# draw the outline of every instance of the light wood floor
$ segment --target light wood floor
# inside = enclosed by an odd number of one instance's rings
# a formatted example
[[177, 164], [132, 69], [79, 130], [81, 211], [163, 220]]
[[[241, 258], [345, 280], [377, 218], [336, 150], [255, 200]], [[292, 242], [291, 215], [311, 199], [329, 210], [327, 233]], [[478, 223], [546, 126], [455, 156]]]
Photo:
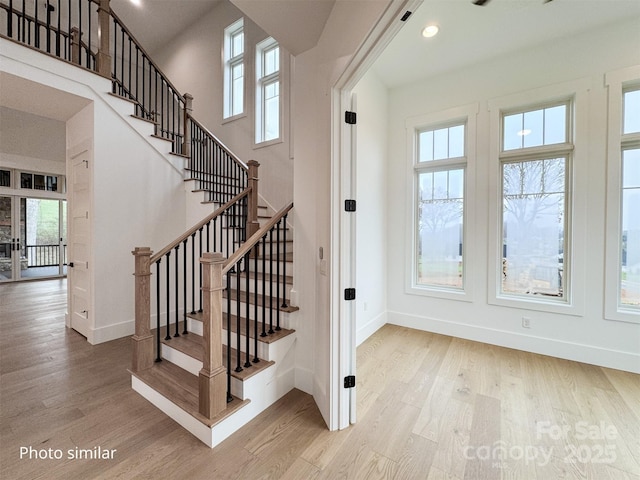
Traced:
[[[638, 478], [640, 471], [640, 380], [637, 375], [391, 326], [385, 326], [358, 348], [358, 424], [341, 432], [328, 432], [311, 397], [296, 389], [214, 450], [210, 450], [132, 390], [127, 369], [130, 359], [129, 338], [91, 347], [80, 335], [64, 328], [65, 293], [63, 280], [0, 286], [0, 477], [4, 479], [134, 479], [421, 479], [573, 479], [614, 480]], [[117, 450], [112, 460], [68, 460], [68, 449], [98, 447]], [[60, 460], [20, 458], [20, 447], [63, 452]]]

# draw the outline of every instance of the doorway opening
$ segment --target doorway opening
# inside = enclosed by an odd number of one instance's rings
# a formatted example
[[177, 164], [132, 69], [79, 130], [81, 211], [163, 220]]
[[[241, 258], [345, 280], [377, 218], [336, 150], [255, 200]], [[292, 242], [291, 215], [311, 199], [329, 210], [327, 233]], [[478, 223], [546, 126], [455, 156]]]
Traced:
[[50, 199], [9, 195], [2, 195], [0, 199], [0, 282], [62, 277], [67, 274], [67, 202], [63, 199]]

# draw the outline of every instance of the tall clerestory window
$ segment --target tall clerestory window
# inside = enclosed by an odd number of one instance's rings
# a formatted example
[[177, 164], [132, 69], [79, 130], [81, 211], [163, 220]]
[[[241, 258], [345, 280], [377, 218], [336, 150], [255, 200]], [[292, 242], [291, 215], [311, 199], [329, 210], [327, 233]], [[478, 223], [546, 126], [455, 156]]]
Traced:
[[533, 108], [502, 112], [501, 118], [502, 136], [500, 159], [502, 190], [501, 227], [502, 249], [501, 268], [501, 295], [535, 298], [567, 302], [571, 254], [569, 250], [570, 229], [570, 178], [572, 151], [572, 104], [569, 100]]
[[223, 118], [227, 119], [244, 113], [244, 23], [242, 18], [228, 26], [224, 31], [224, 97]]
[[620, 306], [627, 309], [636, 309], [640, 311], [640, 87], [636, 86], [623, 92], [623, 119], [621, 144], [622, 150], [621, 209], [620, 254], [618, 300]]
[[273, 38], [269, 37], [256, 45], [256, 144], [280, 139], [280, 97], [280, 52], [279, 45]]
[[415, 286], [457, 289], [463, 289], [463, 244], [464, 232], [463, 225], [464, 213], [466, 154], [465, 150], [466, 126], [465, 121], [435, 128], [418, 129], [417, 134], [417, 160], [414, 168], [417, 187], [417, 222]]

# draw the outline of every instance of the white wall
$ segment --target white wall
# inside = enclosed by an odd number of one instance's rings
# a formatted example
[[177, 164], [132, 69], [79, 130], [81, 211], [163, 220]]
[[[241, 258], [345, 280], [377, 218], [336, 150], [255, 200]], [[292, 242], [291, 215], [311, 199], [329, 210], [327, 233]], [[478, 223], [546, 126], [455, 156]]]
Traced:
[[356, 282], [357, 295], [356, 320], [356, 344], [360, 344], [386, 322], [387, 300], [387, 187], [388, 90], [371, 68], [353, 90], [357, 101], [357, 126], [356, 195], [357, 203], [356, 226], [357, 232], [355, 249], [357, 277]]
[[276, 211], [292, 200], [293, 162], [291, 158], [289, 127], [289, 77], [290, 63], [289, 54], [281, 48], [282, 69], [281, 74], [281, 93], [283, 104], [282, 142], [268, 146], [255, 147], [254, 105], [255, 93], [254, 89], [255, 63], [254, 53], [256, 44], [269, 36], [248, 18], [244, 17], [245, 50], [245, 115], [230, 121], [223, 121], [223, 72], [222, 53], [224, 29], [243, 16], [241, 11], [228, 1], [224, 0], [182, 34], [163, 47], [152, 53], [153, 58], [171, 81], [181, 93], [187, 92], [193, 95], [193, 117], [211, 131], [245, 163], [253, 159], [260, 163], [259, 175], [260, 179], [259, 192]]
[[133, 109], [130, 103], [110, 96], [111, 82], [94, 74], [8, 41], [2, 40], [2, 70], [14, 76], [25, 78], [44, 86], [37, 101], [47, 101], [46, 96], [52, 94], [69, 95], [86, 99], [79, 104], [90, 105], [69, 119], [66, 126], [66, 147], [72, 147], [87, 139], [94, 144], [93, 163], [92, 234], [93, 288], [92, 325], [87, 339], [93, 344], [132, 334], [134, 326], [134, 261], [131, 251], [136, 247], [148, 246], [156, 251], [185, 231], [185, 200], [183, 174], [183, 160], [179, 157], [161, 154], [170, 150], [168, 142], [151, 138], [153, 127], [147, 122], [130, 119]]
[[[640, 372], [640, 326], [636, 324], [604, 320], [604, 290], [606, 145], [607, 92], [604, 86], [604, 74], [609, 71], [640, 63], [636, 20], [565, 39], [411, 85], [393, 89], [389, 96], [388, 211], [398, 213], [389, 216], [388, 239], [388, 320], [392, 323], [534, 352]], [[586, 82], [588, 89], [584, 121], [587, 134], [576, 141], [582, 142], [582, 151], [575, 163], [574, 243], [584, 246], [581, 258], [574, 258], [574, 268], [585, 273], [583, 278], [574, 278], [574, 284], [585, 290], [574, 293], [578, 303], [577, 314], [546, 313], [530, 304], [519, 307], [490, 305], [495, 266], [486, 260], [491, 257], [492, 245], [489, 239], [498, 228], [491, 223], [498, 196], [490, 187], [497, 186], [497, 162], [490, 154], [490, 135], [488, 105], [489, 100], [523, 92], [525, 99], [533, 89], [575, 80]], [[405, 121], [409, 118], [478, 102], [479, 106], [476, 157], [468, 160], [476, 165], [475, 196], [466, 200], [474, 203], [476, 215], [468, 223], [471, 251], [467, 254], [475, 256], [474, 268], [467, 271], [473, 290], [472, 302], [466, 302], [408, 294], [405, 289], [407, 272], [404, 259], [410, 256], [406, 239], [411, 234], [406, 191], [412, 188], [407, 173], [409, 167]], [[532, 319], [532, 329], [522, 329], [521, 318], [524, 314]]]
[[[356, 51], [389, 2], [373, 0], [359, 2], [338, 0], [334, 6], [317, 46], [296, 57], [294, 64], [293, 100], [294, 170], [294, 206], [295, 228], [294, 274], [297, 303], [300, 307], [298, 315], [298, 347], [296, 351], [296, 387], [313, 394], [325, 421], [332, 428], [338, 428], [336, 413], [330, 409], [331, 399], [337, 406], [337, 390], [342, 387], [339, 382], [331, 383], [331, 368], [335, 366], [338, 356], [338, 342], [331, 323], [331, 287], [330, 280], [332, 257], [335, 252], [330, 251], [331, 237], [331, 199], [332, 121], [332, 88]], [[327, 267], [326, 273], [321, 272], [318, 250], [322, 246]]]

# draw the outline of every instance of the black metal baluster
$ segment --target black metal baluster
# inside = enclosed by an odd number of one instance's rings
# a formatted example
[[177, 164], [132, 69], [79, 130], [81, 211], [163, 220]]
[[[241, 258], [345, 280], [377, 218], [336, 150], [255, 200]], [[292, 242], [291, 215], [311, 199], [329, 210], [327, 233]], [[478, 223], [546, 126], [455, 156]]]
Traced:
[[273, 226], [269, 232], [269, 260], [270, 264], [269, 281], [269, 314], [270, 320], [269, 322], [270, 328], [268, 332], [270, 334], [274, 334], [273, 323], [273, 268], [274, 270], [273, 262], [274, 258], [273, 253], [273, 230], [274, 230]]
[[259, 363], [258, 350], [258, 324], [259, 320], [258, 313], [258, 288], [259, 284], [258, 279], [259, 275], [258, 268], [258, 247], [257, 244], [254, 248], [254, 291], [254, 319], [253, 323], [254, 329], [254, 356], [253, 363]]
[[280, 325], [280, 286], [281, 282], [280, 271], [281, 256], [280, 237], [280, 232], [282, 219], [280, 219], [276, 225], [276, 267], [276, 326], [275, 330], [277, 331], [281, 330]]
[[[71, 61], [72, 54], [71, 49], [72, 51], [71, 38], [71, 24], [72, 8], [72, 4], [71, 0], [68, 0], [68, 23], [67, 33], [68, 37], [67, 39], [68, 49], [66, 59]], [[114, 53], [114, 57], [115, 59], [115, 55]]]
[[261, 250], [262, 258], [262, 328], [261, 337], [267, 337], [266, 328], [266, 280], [267, 276], [266, 269], [266, 239], [267, 233], [262, 238], [262, 246]]
[[206, 240], [207, 250], [205, 251], [209, 252], [211, 251], [210, 246], [210, 231], [211, 221], [209, 221], [206, 225]]
[[160, 270], [161, 258], [156, 261], [156, 321], [156, 343], [157, 351], [156, 362], [162, 361], [161, 356], [161, 350], [160, 337], [161, 333], [160, 318], [160, 300], [161, 296], [160, 287]]
[[187, 242], [187, 238], [183, 242], [183, 323], [184, 321], [183, 330], [183, 335], [188, 334], [187, 323]]
[[166, 333], [165, 340], [171, 340], [170, 331], [170, 258], [171, 252], [169, 251], [166, 255], [167, 259], [166, 272], [166, 305], [167, 309], [166, 316]]
[[283, 302], [281, 308], [285, 309], [288, 308], [287, 298], [286, 293], [287, 295], [287, 279], [286, 275], [287, 253], [287, 221], [288, 213], [284, 215], [283, 220], [284, 227], [283, 234], [283, 250], [284, 254], [283, 271], [283, 286], [284, 284]]
[[217, 246], [217, 217], [213, 219], [213, 247], [212, 251], [216, 252], [218, 251]]
[[78, 0], [78, 41], [80, 45], [79, 52], [78, 61], [81, 65], [82, 61], [82, 38], [83, 34], [82, 29], [82, 0]]
[[[203, 227], [200, 227], [199, 232], [199, 258], [201, 258], [203, 253], [202, 237]], [[203, 272], [202, 263], [198, 261], [199, 267], [199, 286], [202, 287]], [[199, 312], [203, 311], [202, 307], [203, 299], [203, 295], [201, 287], [199, 290]]]
[[85, 68], [92, 69], [91, 62], [91, 39], [92, 41], [91, 32], [91, 23], [92, 25], [91, 16], [91, 10], [90, 3], [88, 7], [87, 5], [87, 9], [88, 29], [87, 27], [88, 37], [86, 43], [86, 60], [87, 64]]
[[133, 97], [132, 76], [132, 41], [131, 37], [128, 37], [129, 48], [128, 55], [129, 53], [128, 70], [128, 83], [129, 97]]
[[235, 297], [236, 305], [236, 362], [236, 366], [235, 371], [238, 372], [244, 371], [241, 365], [241, 307], [240, 288], [241, 284], [240, 269], [238, 264], [236, 264], [236, 299]]
[[40, 32], [38, 14], [39, 11], [38, 6], [38, 0], [34, 1], [35, 13], [35, 22], [34, 41], [34, 45], [36, 48], [40, 48]]
[[231, 276], [229, 271], [227, 275], [226, 289], [227, 297], [226, 325], [227, 335], [226, 355], [227, 361], [227, 402], [231, 402], [233, 398], [231, 394]]
[[179, 307], [178, 309], [179, 301], [179, 257], [178, 253], [179, 249], [179, 244], [175, 246], [175, 283], [174, 287], [175, 291], [175, 330], [174, 337], [180, 337], [179, 328]]
[[[56, 55], [59, 56], [61, 55], [60, 45], [61, 17], [61, 12], [60, 3], [58, 4], [57, 13], [57, 22], [56, 43]], [[49, 5], [49, 9], [53, 6]]]
[[191, 295], [192, 307], [191, 314], [196, 314], [195, 305], [195, 293], [196, 289], [195, 280], [195, 272], [196, 268], [195, 259], [195, 237], [196, 233], [194, 232], [191, 236], [191, 250], [192, 256], [191, 275], [191, 289], [192, 297]]
[[13, 0], [9, 0], [9, 8], [7, 20], [7, 34], [9, 38], [13, 38]]
[[245, 325], [246, 329], [245, 334], [245, 348], [246, 346], [245, 356], [246, 360], [244, 366], [246, 368], [253, 366], [250, 360], [250, 293], [249, 265], [249, 253], [246, 253], [244, 257], [245, 267], [245, 275], [246, 299], [245, 303], [246, 311], [246, 318]]
[[25, 38], [26, 26], [25, 24], [26, 20], [26, 7], [25, 0], [23, 0], [22, 5], [22, 40], [23, 44], [26, 40]]

